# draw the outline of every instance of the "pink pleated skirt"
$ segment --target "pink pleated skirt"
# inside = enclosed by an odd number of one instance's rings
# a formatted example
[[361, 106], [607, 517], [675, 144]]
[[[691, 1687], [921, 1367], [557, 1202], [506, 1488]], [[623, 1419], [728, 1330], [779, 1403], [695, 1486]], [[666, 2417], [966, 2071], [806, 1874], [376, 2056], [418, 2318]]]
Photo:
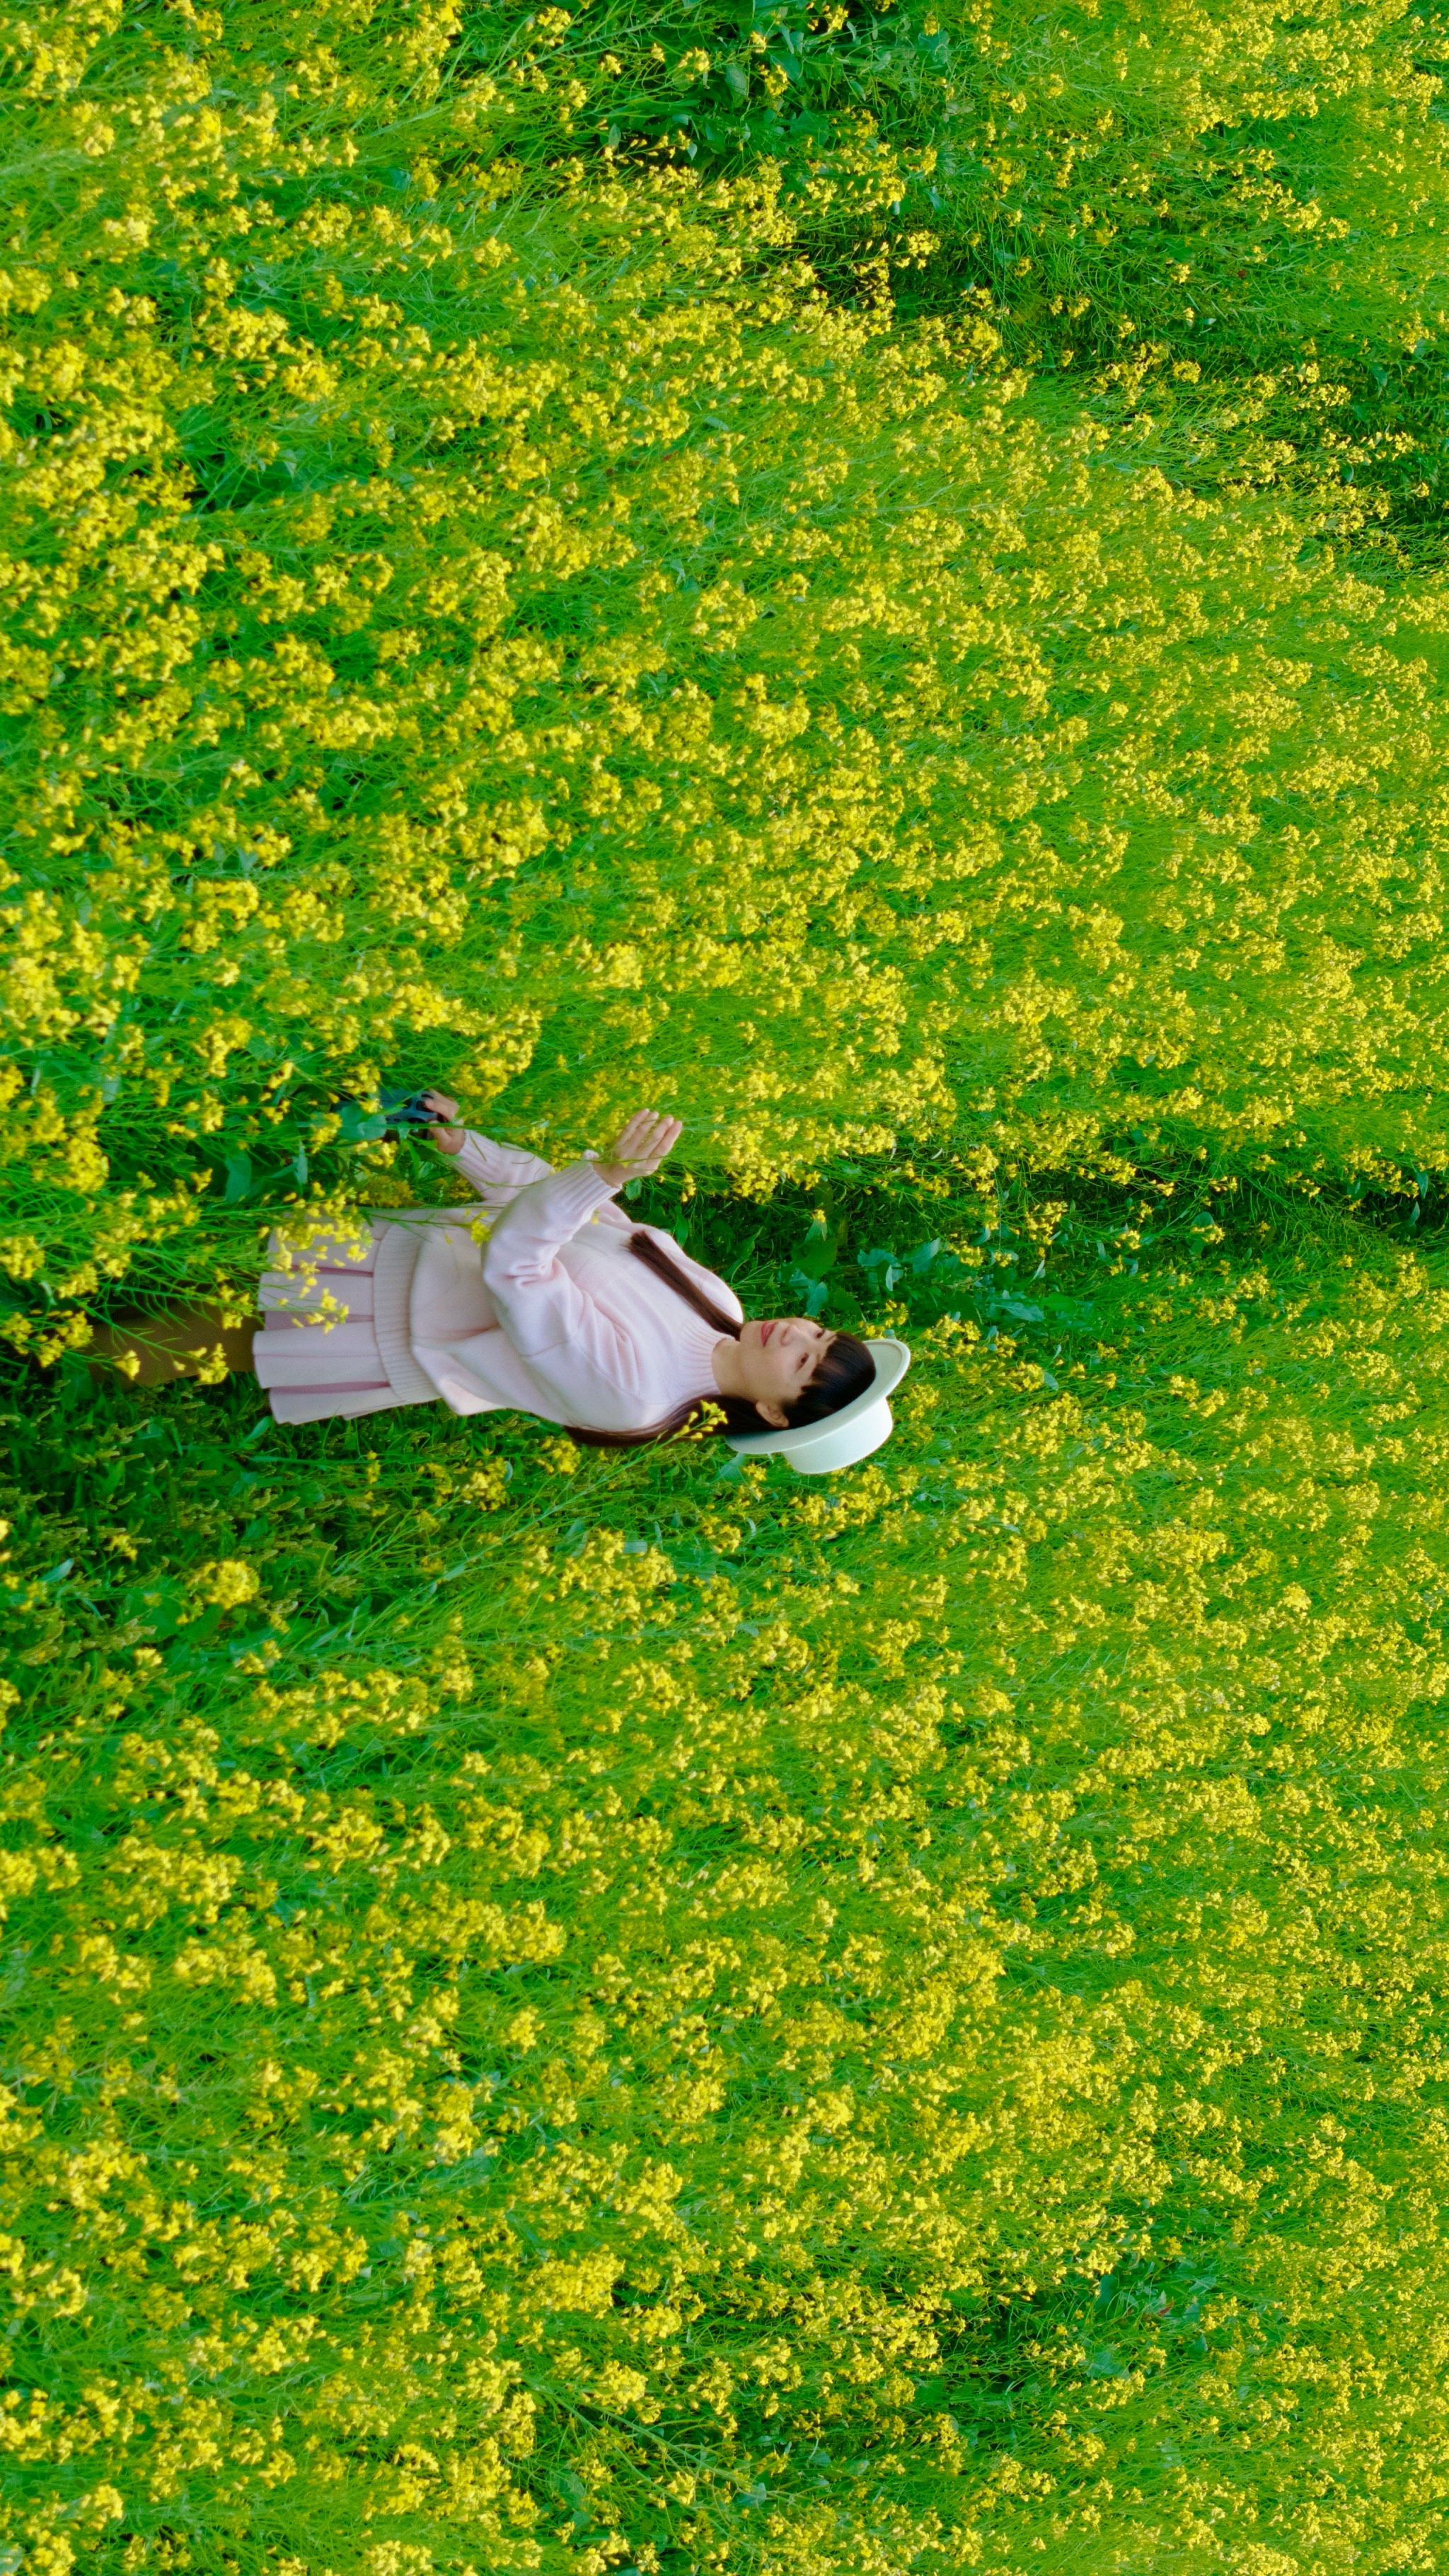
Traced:
[[438, 1391], [412, 1357], [409, 1324], [409, 1291], [422, 1237], [418, 1226], [373, 1218], [362, 1236], [321, 1239], [301, 1252], [274, 1232], [258, 1295], [265, 1322], [254, 1338], [253, 1363], [276, 1419], [287, 1424], [358, 1416], [437, 1399]]

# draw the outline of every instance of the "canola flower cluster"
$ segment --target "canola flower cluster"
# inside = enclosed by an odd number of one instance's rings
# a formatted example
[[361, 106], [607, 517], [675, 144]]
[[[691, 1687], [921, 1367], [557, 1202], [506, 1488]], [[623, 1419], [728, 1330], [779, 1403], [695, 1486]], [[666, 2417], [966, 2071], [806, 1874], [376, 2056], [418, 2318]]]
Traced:
[[[46, 1354], [83, 1338], [93, 1298], [165, 1244], [194, 1276], [241, 1236], [218, 1206], [231, 1171], [346, 1205], [334, 1102], [401, 1064], [573, 1149], [646, 1089], [668, 1087], [702, 1168], [756, 1190], [907, 1135], [944, 1139], [977, 1177], [1019, 1161], [1111, 1170], [1164, 1150], [1381, 1179], [1443, 1161], [1441, 572], [1408, 572], [1360, 439], [1312, 461], [1349, 388], [1300, 356], [1206, 392], [1200, 362], [1159, 347], [1158, 376], [1190, 407], [1064, 397], [1057, 377], [1008, 363], [1017, 323], [979, 286], [906, 317], [884, 270], [847, 302], [822, 286], [811, 225], [895, 203], [897, 162], [854, 121], [797, 184], [772, 160], [715, 177], [685, 161], [531, 163], [514, 126], [563, 39], [563, 12], [544, 12], [501, 80], [471, 61], [455, 11], [339, 8], [303, 54], [292, 9], [70, 12], [21, 44], [18, 116], [54, 150], [55, 186], [17, 206], [5, 273], [10, 393], [6, 706], [15, 729], [5, 1125], [10, 1336]], [[1296, 450], [1271, 430], [1285, 403], [1306, 428]]]
[[15, 2537], [27, 2567], [504, 2570], [1024, 2571], [1037, 2564], [1285, 2571], [1438, 2566], [1444, 2535], [1444, 1976], [1449, 1839], [1440, 1744], [1449, 1288], [1407, 1248], [1391, 1255], [1128, 1273], [1099, 1292], [1093, 1343], [1053, 1394], [1036, 1363], [949, 1320], [927, 1330], [896, 1441], [850, 1482], [819, 1493], [756, 1466], [709, 1480], [671, 1453], [617, 1467], [521, 1447], [466, 1544], [467, 1578], [392, 1608], [356, 1643], [287, 1633], [297, 1560], [253, 1525], [248, 1554], [198, 1564], [169, 1649], [96, 1632], [78, 1583], [55, 1590], [28, 1678], [38, 1703], [5, 1773], [13, 2008], [5, 2265], [27, 2368], [3, 2404]]
[[[1433, 4], [1087, 0], [1044, 15], [1009, 0], [513, 8], [471, 0], [69, 0], [4, 9], [0, 696], [7, 754], [0, 1027], [3, 2062], [0, 2066], [0, 2576], [1401, 2576], [1437, 2576], [1446, 2546], [1446, 1435], [1445, 1110], [1444, 36]], [[445, 1193], [366, 1129], [380, 1082], [456, 1089], [470, 1122], [564, 1159], [649, 1098], [686, 1120], [686, 1164], [637, 1202], [765, 1311], [903, 1332], [917, 1353], [887, 1449], [820, 1489], [695, 1439], [615, 1459], [518, 1420], [411, 1412], [279, 1432], [245, 1382], [131, 1393], [80, 1362], [93, 1319], [137, 1293], [250, 1290], [268, 1231]]]

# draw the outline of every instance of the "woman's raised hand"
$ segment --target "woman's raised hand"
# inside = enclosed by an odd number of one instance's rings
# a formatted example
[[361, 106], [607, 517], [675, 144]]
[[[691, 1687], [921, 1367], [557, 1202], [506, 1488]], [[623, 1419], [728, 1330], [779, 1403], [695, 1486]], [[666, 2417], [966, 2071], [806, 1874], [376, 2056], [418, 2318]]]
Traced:
[[656, 1170], [672, 1151], [682, 1131], [682, 1121], [651, 1111], [640, 1111], [630, 1120], [615, 1142], [609, 1159], [599, 1161], [594, 1168], [615, 1190], [629, 1180], [643, 1178]]
[[[456, 1154], [465, 1142], [466, 1130], [448, 1123], [443, 1123], [428, 1129], [431, 1141], [441, 1151], [447, 1154]], [[438, 1092], [426, 1091], [421, 1096], [425, 1106], [436, 1114], [440, 1121], [451, 1122], [458, 1117], [459, 1103]]]

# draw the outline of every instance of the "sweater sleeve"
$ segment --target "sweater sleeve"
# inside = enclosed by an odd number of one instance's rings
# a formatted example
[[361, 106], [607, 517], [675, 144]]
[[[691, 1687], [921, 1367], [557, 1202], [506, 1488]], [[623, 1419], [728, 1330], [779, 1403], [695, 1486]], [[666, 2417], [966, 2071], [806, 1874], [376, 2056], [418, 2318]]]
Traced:
[[600, 1309], [556, 1258], [558, 1248], [613, 1199], [614, 1191], [592, 1164], [581, 1160], [557, 1172], [550, 1172], [522, 1189], [500, 1214], [484, 1250], [483, 1276], [513, 1348], [522, 1356], [533, 1359], [566, 1345], [573, 1361], [594, 1367], [623, 1388], [642, 1382], [641, 1357], [632, 1340]]
[[476, 1131], [467, 1130], [463, 1144], [454, 1158], [456, 1168], [486, 1203], [498, 1204], [538, 1179], [548, 1176], [553, 1168], [541, 1158], [525, 1150], [503, 1146]]

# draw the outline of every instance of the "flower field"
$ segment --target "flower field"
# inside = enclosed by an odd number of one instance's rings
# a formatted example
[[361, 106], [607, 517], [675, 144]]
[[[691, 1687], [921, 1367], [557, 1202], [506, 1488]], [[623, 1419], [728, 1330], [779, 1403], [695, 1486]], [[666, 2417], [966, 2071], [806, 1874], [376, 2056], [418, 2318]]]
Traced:
[[[72, 0], [3, 10], [5, 103], [0, 1478], [5, 1488], [3, 2278], [7, 2301], [0, 2576], [1323, 2576], [1437, 2576], [1449, 2550], [1449, 1654], [1449, 1246], [1446, 1241], [1449, 31], [1434, 6], [1087, 0], [1044, 17], [1006, 0], [659, 0], [524, 11], [461, 0]], [[564, 1161], [649, 1101], [686, 1121], [677, 1160], [635, 1197], [763, 1312], [902, 1331], [917, 1354], [886, 1449], [818, 1485], [695, 1436], [631, 1455], [579, 1451], [537, 1421], [417, 1410], [281, 1431], [249, 1379], [136, 1393], [85, 1368], [91, 1326], [138, 1296], [250, 1293], [269, 1227], [446, 1195], [424, 1152], [367, 1138], [367, 1103], [386, 1081], [455, 1090], [471, 1124]]]

